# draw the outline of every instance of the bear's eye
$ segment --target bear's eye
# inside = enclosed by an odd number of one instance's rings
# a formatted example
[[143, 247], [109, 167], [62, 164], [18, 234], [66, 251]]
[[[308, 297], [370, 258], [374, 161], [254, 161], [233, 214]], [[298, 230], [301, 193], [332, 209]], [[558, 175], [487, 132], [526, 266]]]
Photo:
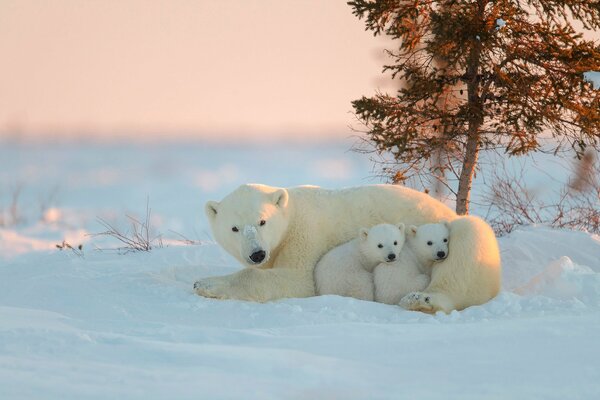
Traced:
[[431, 246], [433, 244], [432, 241], [428, 241], [427, 244], [427, 245]]
[[383, 245], [382, 244], [378, 244], [378, 248], [383, 248]]
[[445, 238], [443, 241], [444, 243], [448, 242], [448, 239]]
[[393, 245], [394, 244], [395, 247], [397, 245], [397, 241], [394, 241]]
[[266, 222], [265, 220], [261, 220], [259, 223], [260, 226], [263, 226], [267, 223]]
[[234, 226], [233, 228], [232, 226], [232, 231], [235, 232], [239, 232], [239, 231], [238, 227]]

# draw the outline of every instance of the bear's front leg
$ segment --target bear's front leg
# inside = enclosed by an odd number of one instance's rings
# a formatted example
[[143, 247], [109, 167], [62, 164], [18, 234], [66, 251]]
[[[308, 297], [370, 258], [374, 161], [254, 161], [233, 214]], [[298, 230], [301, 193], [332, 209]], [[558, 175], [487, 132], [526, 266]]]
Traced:
[[400, 301], [398, 305], [408, 310], [434, 314], [438, 311], [442, 311], [448, 314], [455, 308], [453, 303], [447, 295], [440, 293], [412, 292], [403, 297]]
[[198, 281], [194, 284], [194, 289], [197, 294], [206, 297], [221, 299], [232, 299], [263, 302], [282, 298], [315, 296], [314, 283], [311, 270], [306, 269], [276, 268], [264, 270], [256, 268], [247, 268], [233, 274], [224, 276], [205, 278]]

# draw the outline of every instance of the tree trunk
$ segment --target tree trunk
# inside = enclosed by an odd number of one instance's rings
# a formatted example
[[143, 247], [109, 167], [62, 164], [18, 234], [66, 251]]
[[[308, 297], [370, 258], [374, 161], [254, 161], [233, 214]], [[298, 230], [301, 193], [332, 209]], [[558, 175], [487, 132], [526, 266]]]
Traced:
[[[478, 159], [479, 147], [480, 129], [483, 123], [483, 106], [479, 91], [480, 87], [479, 71], [480, 67], [481, 43], [478, 36], [473, 39], [473, 46], [470, 51], [467, 66], [466, 77], [467, 81], [468, 103], [469, 114], [468, 121], [468, 132], [463, 163], [459, 179], [456, 204], [456, 210], [457, 214], [462, 215], [468, 214], [469, 210], [470, 194], [474, 174]], [[478, 15], [480, 26], [483, 24], [484, 11], [487, 1], [481, 0], [478, 3]]]
[[[472, 181], [478, 160], [479, 148], [480, 128], [483, 123], [482, 106], [479, 96], [479, 86], [477, 74], [479, 68], [478, 63], [474, 69], [473, 80], [469, 81], [468, 86], [468, 100], [470, 113], [468, 123], [468, 133], [465, 148], [464, 158], [459, 180], [456, 203], [456, 212], [460, 215], [464, 215], [469, 213], [470, 192], [472, 185]], [[479, 53], [478, 50], [473, 52]]]
[[456, 210], [457, 214], [462, 215], [468, 214], [469, 210], [470, 194], [475, 168], [477, 163], [479, 150], [478, 143], [479, 139], [478, 128], [477, 126], [474, 136], [469, 133], [465, 150], [465, 156], [459, 179], [459, 181], [456, 204]]

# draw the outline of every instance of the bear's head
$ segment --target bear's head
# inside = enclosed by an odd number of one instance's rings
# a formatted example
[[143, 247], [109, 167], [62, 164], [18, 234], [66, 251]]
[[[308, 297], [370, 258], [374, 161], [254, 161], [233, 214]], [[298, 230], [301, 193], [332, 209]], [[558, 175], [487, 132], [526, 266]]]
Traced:
[[418, 226], [410, 225], [408, 232], [408, 236], [411, 244], [418, 258], [425, 261], [439, 261], [445, 259], [448, 255], [449, 227], [449, 222], [442, 222], [438, 223], [431, 223]]
[[369, 229], [365, 228], [361, 228], [359, 232], [359, 244], [362, 255], [371, 263], [377, 264], [384, 262], [391, 262], [396, 260], [405, 242], [405, 225], [401, 223], [397, 225], [387, 224], [382, 224], [376, 225]]
[[208, 201], [205, 206], [205, 211], [211, 226], [214, 238], [226, 250], [246, 266], [259, 266], [268, 262], [271, 254], [279, 245], [288, 227], [288, 193], [286, 189], [254, 184], [243, 185], [220, 201]]

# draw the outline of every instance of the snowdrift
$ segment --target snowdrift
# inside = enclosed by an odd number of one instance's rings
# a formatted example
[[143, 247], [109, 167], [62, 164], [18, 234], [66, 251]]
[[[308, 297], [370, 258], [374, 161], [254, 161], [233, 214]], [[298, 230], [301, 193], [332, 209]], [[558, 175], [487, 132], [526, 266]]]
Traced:
[[[0, 399], [404, 399], [591, 399], [600, 397], [600, 237], [584, 233], [533, 227], [519, 229], [500, 239], [503, 263], [503, 292], [490, 303], [447, 315], [428, 315], [405, 311], [398, 307], [332, 296], [282, 300], [264, 304], [204, 299], [193, 294], [192, 285], [197, 278], [234, 272], [240, 266], [211, 241], [201, 214], [204, 201], [221, 198], [240, 182], [261, 182], [287, 187], [309, 183], [333, 188], [368, 183], [363, 176], [372, 167], [366, 156], [347, 152], [348, 144], [303, 148], [288, 145], [273, 149], [226, 146], [218, 147], [173, 145], [141, 148], [121, 144], [91, 147], [71, 144], [53, 146], [0, 146], [0, 157], [7, 168], [0, 169], [0, 207], [8, 205], [7, 190], [16, 182], [25, 182], [20, 212], [27, 222], [17, 227], [0, 227]], [[96, 216], [109, 221], [122, 220], [124, 214], [140, 215], [149, 197], [153, 224], [166, 234], [172, 230], [203, 241], [203, 245], [184, 245], [172, 236], [165, 247], [146, 253], [122, 253], [93, 250], [113, 246], [115, 241], [86, 235], [100, 231]], [[43, 222], [38, 222], [39, 203], [57, 183], [60, 187], [57, 201], [44, 211]], [[75, 246], [83, 242], [83, 258], [55, 246], [65, 240]], [[545, 172], [556, 178], [565, 168], [549, 162]]]
[[600, 238], [589, 234], [537, 227], [518, 230], [500, 240], [504, 262], [504, 291], [490, 303], [451, 314], [431, 316], [402, 310], [398, 307], [333, 296], [282, 300], [265, 304], [212, 300], [195, 296], [190, 288], [195, 278], [232, 272], [238, 268], [233, 260], [213, 243], [196, 246], [172, 246], [147, 253], [120, 254], [93, 251], [80, 258], [69, 252], [47, 251], [29, 252], [0, 266], [0, 397], [7, 398], [220, 398], [397, 398], [403, 394], [428, 398], [465, 398], [525, 396], [529, 398], [589, 398], [600, 391], [598, 330], [600, 321]]

